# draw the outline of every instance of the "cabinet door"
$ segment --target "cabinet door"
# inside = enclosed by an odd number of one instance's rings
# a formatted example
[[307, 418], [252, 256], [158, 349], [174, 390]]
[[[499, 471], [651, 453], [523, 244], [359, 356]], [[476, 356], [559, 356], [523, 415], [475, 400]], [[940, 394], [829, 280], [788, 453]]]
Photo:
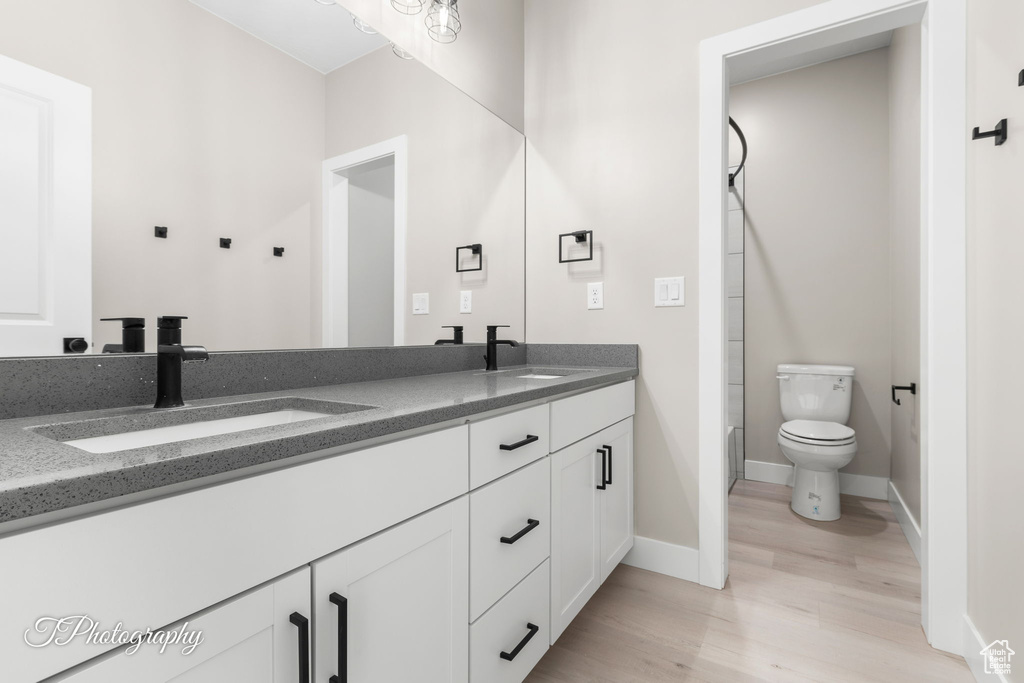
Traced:
[[607, 471], [606, 488], [599, 492], [600, 510], [600, 570], [602, 583], [621, 561], [633, 545], [634, 536], [633, 475], [633, 440], [632, 417], [600, 433], [601, 444], [598, 459], [604, 458]]
[[551, 643], [553, 644], [599, 587], [601, 579], [598, 563], [600, 542], [599, 537], [600, 494], [597, 445], [595, 439], [589, 438], [552, 455], [551, 594]]
[[344, 671], [339, 680], [354, 683], [413, 681], [420, 683], [465, 683], [468, 679], [468, 499], [463, 497], [313, 563], [313, 582], [316, 659], [314, 681], [325, 682]]
[[[306, 567], [189, 619], [161, 629], [164, 633], [179, 632], [184, 635], [176, 644], [170, 645], [161, 654], [161, 645], [143, 643], [131, 655], [123, 648], [89, 661], [54, 679], [68, 683], [158, 683], [172, 680], [176, 683], [222, 683], [226, 681], [245, 681], [249, 683], [303, 683], [308, 682], [310, 629], [310, 569]], [[121, 627], [144, 631], [146, 626], [125, 626]], [[198, 644], [189, 651], [187, 643], [198, 640]], [[306, 676], [299, 674], [303, 666]], [[100, 629], [113, 627], [101, 624]]]

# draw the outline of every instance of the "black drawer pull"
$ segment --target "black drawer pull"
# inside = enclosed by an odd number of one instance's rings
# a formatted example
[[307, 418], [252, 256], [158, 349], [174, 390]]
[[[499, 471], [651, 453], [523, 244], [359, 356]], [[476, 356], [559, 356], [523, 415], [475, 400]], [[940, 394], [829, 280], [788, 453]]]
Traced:
[[607, 478], [605, 482], [608, 485], [612, 485], [613, 481], [612, 470], [613, 472], [613, 448], [609, 445], [604, 445], [603, 448], [607, 450], [607, 457], [608, 461], [607, 472]]
[[512, 451], [535, 442], [539, 440], [539, 436], [531, 435], [527, 435], [526, 438], [513, 444], [500, 444], [500, 450], [507, 451]]
[[601, 454], [602, 473], [601, 474], [601, 483], [595, 487], [599, 490], [606, 490], [607, 486], [607, 475], [608, 471], [607, 460], [607, 451], [603, 448], [598, 448], [597, 452]]
[[500, 655], [501, 658], [508, 661], [513, 661], [515, 658], [536, 634], [539, 630], [539, 627], [531, 623], [527, 623], [527, 627], [529, 632], [512, 651], [511, 653], [502, 651]]
[[501, 537], [499, 542], [506, 544], [513, 544], [519, 540], [528, 533], [537, 527], [541, 523], [537, 520], [533, 519], [528, 519], [528, 525], [511, 537]]
[[338, 674], [330, 677], [329, 683], [347, 683], [347, 640], [348, 610], [347, 599], [333, 591], [329, 596], [330, 602], [338, 606], [338, 642], [337, 646], [338, 664]]
[[290, 623], [298, 627], [299, 683], [310, 683], [310, 664], [309, 623], [308, 619], [297, 612], [293, 612], [289, 618]]

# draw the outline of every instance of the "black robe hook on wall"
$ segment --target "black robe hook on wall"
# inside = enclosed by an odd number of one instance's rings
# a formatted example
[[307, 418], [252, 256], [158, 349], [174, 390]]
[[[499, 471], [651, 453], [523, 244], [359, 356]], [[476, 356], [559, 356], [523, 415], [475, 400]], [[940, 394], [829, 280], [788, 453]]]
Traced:
[[994, 143], [997, 147], [1001, 145], [1007, 140], [1007, 119], [1004, 118], [997, 124], [993, 130], [981, 133], [979, 127], [974, 127], [972, 134], [972, 140], [975, 140], [992, 137], [996, 139]]

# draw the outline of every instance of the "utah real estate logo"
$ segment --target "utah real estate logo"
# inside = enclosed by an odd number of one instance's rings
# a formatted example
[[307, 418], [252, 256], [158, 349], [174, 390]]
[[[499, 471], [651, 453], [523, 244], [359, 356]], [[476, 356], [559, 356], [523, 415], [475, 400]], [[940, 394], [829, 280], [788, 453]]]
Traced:
[[1015, 652], [1010, 648], [1007, 640], [996, 640], [981, 650], [980, 654], [984, 657], [984, 673], [989, 674], [1003, 675], [1006, 676], [1011, 674], [1011, 659]]

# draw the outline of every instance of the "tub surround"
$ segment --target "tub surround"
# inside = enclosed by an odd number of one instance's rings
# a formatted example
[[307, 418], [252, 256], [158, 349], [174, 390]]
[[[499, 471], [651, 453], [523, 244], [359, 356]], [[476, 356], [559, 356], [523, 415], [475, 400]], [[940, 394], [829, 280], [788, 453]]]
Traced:
[[[392, 436], [479, 414], [622, 381], [638, 376], [636, 346], [542, 345], [516, 349], [502, 372], [484, 373], [480, 367], [481, 347], [471, 346], [459, 350], [415, 348], [267, 353], [216, 354], [207, 367], [211, 371], [220, 364], [220, 385], [211, 378], [194, 384], [186, 377], [186, 396], [208, 395], [188, 402], [187, 408], [159, 411], [146, 407], [126, 407], [0, 420], [0, 523], [192, 481], [324, 450]], [[128, 423], [145, 416], [145, 428], [182, 423], [189, 408], [270, 400], [327, 401], [370, 407], [297, 423], [105, 454], [91, 454], [59, 441], [94, 436], [105, 431], [96, 421], [114, 419]], [[49, 382], [36, 381], [57, 394], [60, 368], [72, 368], [72, 383], [86, 375], [81, 368], [108, 365], [106, 383], [84, 382], [77, 391], [95, 400], [122, 400], [135, 394], [113, 391], [126, 371], [153, 364], [153, 356], [0, 361], [0, 368], [21, 363], [51, 371]], [[519, 379], [520, 370], [539, 367], [573, 373], [557, 379]], [[218, 392], [261, 384], [286, 384], [277, 391], [232, 395], [229, 402]], [[66, 406], [76, 396], [74, 389], [50, 405]], [[289, 366], [305, 370], [292, 380], [284, 370]], [[543, 361], [576, 359], [573, 367]], [[333, 372], [323, 373], [328, 359], [336, 361]], [[294, 387], [311, 372], [314, 382]], [[453, 366], [463, 371], [436, 372]], [[17, 408], [4, 401], [5, 412]], [[403, 367], [409, 376], [394, 376]], [[149, 391], [136, 402], [149, 401]], [[365, 381], [337, 377], [363, 377]], [[208, 414], [197, 419], [215, 419]]]

